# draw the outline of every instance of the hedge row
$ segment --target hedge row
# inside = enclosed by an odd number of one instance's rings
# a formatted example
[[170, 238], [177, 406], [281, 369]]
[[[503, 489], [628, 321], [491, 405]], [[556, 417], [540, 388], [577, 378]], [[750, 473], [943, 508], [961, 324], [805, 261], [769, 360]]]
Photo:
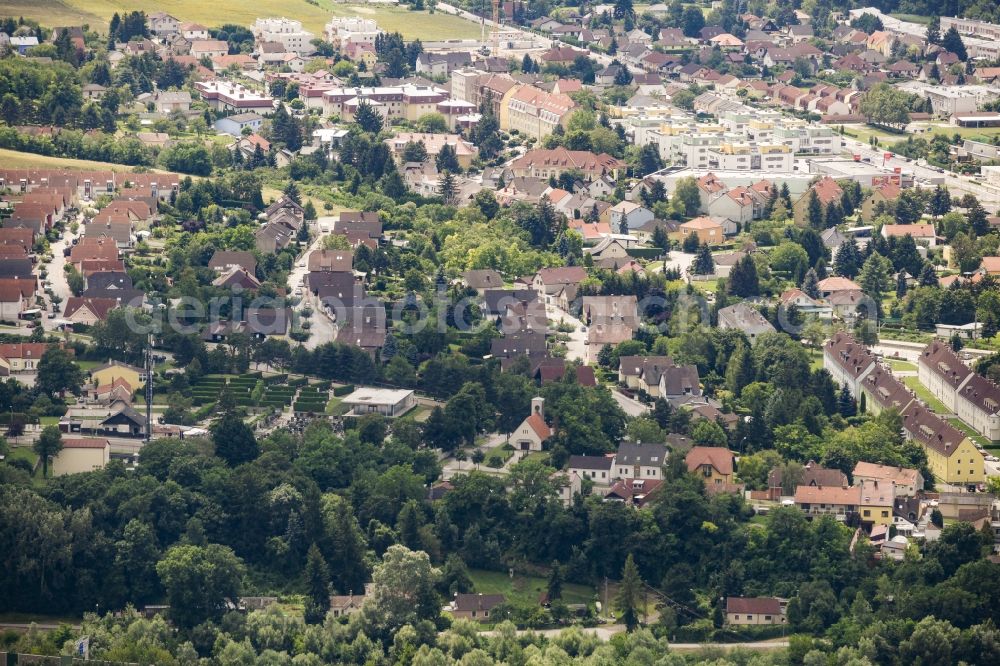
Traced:
[[333, 390], [334, 396], [344, 396], [354, 392], [355, 388], [354, 385], [344, 385], [346, 386], [336, 387]]

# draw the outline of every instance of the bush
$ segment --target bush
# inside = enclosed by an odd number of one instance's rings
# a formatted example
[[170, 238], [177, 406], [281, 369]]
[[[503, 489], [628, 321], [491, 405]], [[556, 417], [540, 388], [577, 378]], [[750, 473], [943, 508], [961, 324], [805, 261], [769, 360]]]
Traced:
[[344, 385], [346, 386], [336, 387], [333, 390], [333, 395], [339, 397], [347, 395], [355, 391], [354, 385]]

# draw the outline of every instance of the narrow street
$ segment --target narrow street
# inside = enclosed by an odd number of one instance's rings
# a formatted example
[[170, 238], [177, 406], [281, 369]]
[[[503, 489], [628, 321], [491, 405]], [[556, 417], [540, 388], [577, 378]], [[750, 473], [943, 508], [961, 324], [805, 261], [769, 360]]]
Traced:
[[[72, 295], [66, 277], [64, 268], [67, 262], [64, 252], [67, 247], [71, 247], [73, 241], [83, 229], [81, 214], [77, 221], [81, 224], [77, 234], [71, 233], [68, 222], [62, 238], [51, 244], [52, 260], [44, 266], [47, 273], [46, 278], [52, 290], [54, 296], [58, 296], [61, 300], [58, 307], [60, 315], [65, 309], [66, 302]], [[48, 331], [56, 329], [59, 317], [50, 319], [48, 314], [51, 310], [51, 301], [47, 295], [46, 300], [49, 305], [41, 320], [43, 328]]]
[[289, 294], [295, 294], [296, 289], [301, 289], [301, 301], [297, 309], [300, 310], [307, 305], [311, 307], [313, 314], [307, 319], [302, 319], [309, 322], [310, 338], [303, 344], [306, 348], [311, 350], [324, 343], [331, 342], [336, 338], [337, 327], [321, 307], [318, 301], [304, 285], [304, 279], [308, 271], [308, 257], [311, 252], [322, 247], [323, 241], [329, 233], [323, 233], [322, 229], [332, 229], [336, 217], [320, 217], [314, 226], [313, 231], [315, 237], [311, 244], [296, 261], [289, 275], [288, 282]]

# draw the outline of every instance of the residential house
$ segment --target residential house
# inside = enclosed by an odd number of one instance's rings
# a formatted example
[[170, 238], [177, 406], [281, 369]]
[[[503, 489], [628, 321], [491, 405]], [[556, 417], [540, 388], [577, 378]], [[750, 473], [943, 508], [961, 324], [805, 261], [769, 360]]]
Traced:
[[474, 290], [481, 296], [485, 294], [487, 290], [503, 290], [503, 277], [497, 271], [490, 269], [485, 269], [483, 270], [470, 270], [463, 273], [462, 280], [467, 287]]
[[569, 286], [575, 287], [581, 282], [587, 278], [587, 271], [581, 266], [569, 266], [568, 267], [546, 268], [540, 269], [533, 278], [532, 287], [540, 294], [544, 294], [547, 303], [552, 303], [554, 297], [565, 288]]
[[579, 172], [587, 182], [606, 176], [616, 179], [625, 168], [625, 163], [607, 154], [598, 155], [588, 151], [573, 151], [561, 147], [550, 150], [544, 149], [531, 150], [521, 157], [514, 160], [509, 169], [513, 177], [533, 177], [547, 180], [552, 177], [557, 178], [567, 171]]
[[861, 292], [861, 287], [857, 283], [847, 278], [839, 276], [832, 276], [819, 281], [817, 285], [821, 297], [828, 298], [839, 292]]
[[35, 371], [42, 356], [54, 345], [47, 343], [0, 343], [0, 376], [7, 376], [18, 373]]
[[919, 470], [895, 466], [889, 466], [881, 464], [859, 461], [856, 465], [852, 473], [855, 484], [866, 482], [878, 482], [886, 486], [893, 486], [894, 497], [913, 497], [924, 488], [924, 480]]
[[454, 600], [446, 609], [455, 620], [471, 620], [479, 622], [490, 622], [490, 612], [505, 602], [507, 598], [501, 594], [460, 593], [455, 595]]
[[608, 212], [610, 225], [613, 232], [617, 233], [621, 231], [624, 223], [626, 229], [630, 230], [644, 225], [652, 221], [655, 217], [652, 211], [639, 204], [625, 200], [611, 207]]
[[894, 489], [892, 483], [881, 483], [877, 480], [871, 480], [867, 479], [859, 481], [856, 478], [855, 483], [860, 490], [860, 516], [862, 524], [869, 528], [874, 525], [880, 525], [887, 526], [893, 524]]
[[877, 214], [877, 210], [881, 209], [880, 204], [885, 205], [895, 201], [899, 197], [901, 190], [898, 184], [890, 182], [886, 182], [873, 187], [870, 195], [863, 199], [861, 208], [862, 218], [866, 223], [870, 223]]
[[937, 238], [933, 223], [916, 223], [914, 224], [886, 224], [882, 226], [880, 233], [885, 239], [894, 238], [898, 239], [910, 235], [917, 244], [924, 247], [935, 247], [937, 244]]
[[846, 522], [850, 517], [858, 514], [861, 503], [861, 489], [857, 487], [825, 486], [807, 486], [801, 485], [796, 488], [794, 495], [794, 502], [808, 517], [817, 517], [825, 515], [830, 515], [842, 522]]
[[699, 475], [703, 480], [706, 486], [732, 484], [734, 476], [734, 455], [727, 449], [722, 447], [693, 446], [685, 456], [685, 461], [688, 471]]
[[725, 242], [725, 235], [723, 225], [709, 217], [701, 216], [688, 221], [679, 226], [680, 235], [682, 240], [693, 234], [698, 237], [700, 244], [715, 245], [719, 245]]
[[601, 323], [623, 323], [634, 328], [638, 327], [639, 319], [637, 296], [584, 296], [582, 300], [581, 320], [589, 326]]
[[[14, 279], [3, 279], [0, 285], [0, 321], [15, 323], [19, 320], [21, 314], [28, 309], [31, 304], [30, 296], [26, 296], [22, 287]], [[34, 292], [33, 286], [30, 291]]]
[[768, 625], [783, 625], [787, 623], [786, 611], [787, 601], [783, 599], [767, 597], [726, 597], [726, 626]]
[[123, 380], [134, 389], [142, 388], [145, 384], [147, 374], [144, 368], [134, 366], [114, 360], [109, 361], [91, 370], [90, 375], [90, 381], [97, 387], [114, 384], [117, 380]]
[[928, 390], [950, 410], [957, 414], [963, 421], [985, 437], [992, 440], [1000, 440], [1000, 390], [993, 384], [967, 367], [947, 343], [934, 341], [925, 348], [918, 359], [918, 379]]
[[734, 329], [742, 331], [753, 345], [763, 334], [776, 332], [774, 326], [756, 309], [743, 302], [723, 308], [718, 311], [718, 328], [723, 329]]
[[986, 482], [983, 454], [978, 451], [970, 438], [917, 401], [913, 401], [902, 413], [904, 435], [921, 445], [927, 455], [928, 467], [937, 481], [968, 487], [974, 487]]
[[596, 364], [601, 351], [608, 345], [615, 346], [633, 337], [635, 330], [633, 326], [618, 320], [599, 321], [588, 328], [585, 344], [587, 348], [586, 355], [586, 363]]
[[797, 486], [814, 486], [849, 487], [848, 476], [838, 469], [825, 468], [810, 460], [801, 470], [801, 476], [789, 475], [794, 478], [786, 478], [782, 466], [776, 467], [768, 473], [768, 498], [773, 501], [778, 501], [783, 496], [791, 496]]
[[823, 177], [815, 183], [793, 203], [793, 216], [796, 223], [800, 225], [807, 223], [809, 214], [809, 202], [811, 198], [811, 193], [815, 192], [824, 214], [828, 205], [835, 202], [839, 205], [843, 194], [842, 188], [830, 177]]
[[642, 508], [655, 498], [663, 484], [663, 479], [643, 479], [623, 478], [615, 481], [604, 495], [604, 502], [620, 502], [636, 508]]
[[869, 349], [855, 340], [851, 335], [843, 331], [837, 331], [824, 345], [824, 360], [823, 367], [829, 372], [835, 384], [839, 386], [847, 386], [850, 392], [856, 399], [860, 399], [862, 382], [877, 366], [876, 359]]
[[891, 371], [887, 366], [877, 365], [859, 384], [861, 395], [859, 399], [863, 411], [876, 415], [888, 409], [894, 409], [898, 412], [902, 412], [915, 398], [905, 385], [893, 376]]
[[570, 475], [575, 474], [584, 479], [589, 479], [596, 486], [608, 487], [612, 482], [612, 469], [614, 461], [613, 457], [605, 456], [571, 455], [567, 464], [567, 470]]
[[69, 297], [64, 308], [63, 318], [73, 324], [79, 324], [91, 326], [100, 321], [105, 321], [109, 312], [113, 309], [121, 305], [117, 299], [107, 298]]
[[220, 118], [215, 121], [214, 126], [218, 132], [228, 134], [235, 137], [242, 137], [244, 129], [249, 129], [252, 133], [256, 133], [260, 128], [265, 118], [255, 113], [241, 113]]
[[666, 445], [639, 442], [633, 443], [621, 442], [614, 458], [612, 478], [617, 479], [632, 479], [641, 480], [646, 479], [663, 480], [663, 467], [666, 462], [668, 451]]
[[209, 261], [208, 267], [219, 273], [227, 272], [233, 268], [241, 268], [251, 274], [255, 274], [257, 263], [253, 253], [246, 251], [237, 251], [217, 250]]

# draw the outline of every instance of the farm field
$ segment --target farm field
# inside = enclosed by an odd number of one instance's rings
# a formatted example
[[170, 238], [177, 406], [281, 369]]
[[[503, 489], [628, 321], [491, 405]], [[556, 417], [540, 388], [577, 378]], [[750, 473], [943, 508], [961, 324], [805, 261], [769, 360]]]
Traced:
[[302, 0], [258, 0], [252, 4], [230, 0], [208, 3], [185, 0], [162, 0], [154, 5], [136, 0], [42, 0], [32, 3], [21, 0], [0, 0], [0, 15], [20, 16], [37, 20], [47, 26], [87, 24], [104, 27], [113, 14], [137, 10], [166, 12], [182, 20], [198, 22], [211, 27], [231, 22], [249, 27], [257, 17], [273, 17], [284, 16], [302, 21], [305, 28], [319, 36], [331, 16], [360, 16], [376, 20], [381, 28], [389, 32], [399, 31], [405, 39], [433, 40], [473, 38], [480, 36], [479, 26], [463, 19], [442, 13], [412, 12], [400, 7], [376, 7], [335, 3], [330, 0], [318, 0], [315, 5]]
[[119, 172], [132, 172], [134, 168], [130, 166], [103, 162], [39, 155], [31, 153], [26, 153], [5, 149], [0, 149], [0, 163], [6, 168], [42, 168], [88, 170], [111, 170]]

